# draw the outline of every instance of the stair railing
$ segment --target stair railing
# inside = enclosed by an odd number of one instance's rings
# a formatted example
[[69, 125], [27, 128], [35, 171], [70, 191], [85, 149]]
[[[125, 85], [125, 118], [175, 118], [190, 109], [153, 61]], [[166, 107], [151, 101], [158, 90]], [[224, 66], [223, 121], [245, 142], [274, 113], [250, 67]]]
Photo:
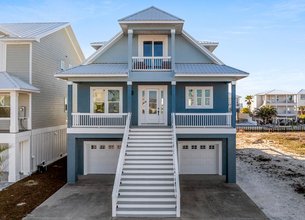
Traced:
[[127, 120], [126, 118], [126, 123], [124, 131], [124, 133], [122, 141], [120, 153], [117, 166], [114, 184], [113, 186], [112, 197], [112, 216], [115, 217], [116, 217], [117, 203], [119, 192], [120, 181], [121, 179], [124, 161], [128, 139], [129, 133], [130, 124], [131, 120], [131, 113], [128, 113]]
[[174, 189], [176, 200], [176, 217], [180, 217], [180, 192], [179, 173], [178, 162], [177, 145], [176, 128], [175, 117], [175, 113], [172, 113], [171, 117], [172, 121], [172, 140], [173, 146], [172, 144], [173, 149], [173, 153], [174, 171]]

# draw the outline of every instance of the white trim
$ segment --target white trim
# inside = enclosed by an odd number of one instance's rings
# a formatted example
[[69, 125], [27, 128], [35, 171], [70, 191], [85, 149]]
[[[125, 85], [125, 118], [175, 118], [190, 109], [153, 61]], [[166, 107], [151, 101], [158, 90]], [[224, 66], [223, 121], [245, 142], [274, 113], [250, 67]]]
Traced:
[[[67, 28], [69, 26], [65, 27], [65, 31], [68, 36], [69, 40], [70, 40], [74, 50], [75, 50], [76, 53], [78, 57], [80, 62], [83, 62], [84, 58], [84, 56], [81, 50], [80, 52], [75, 45], [75, 43], [72, 39]], [[71, 28], [73, 36], [74, 35], [75, 35], [73, 32], [72, 28]], [[77, 44], [79, 43], [77, 42], [76, 42]], [[80, 53], [81, 51], [81, 55]]]
[[90, 78], [91, 77], [111, 77], [115, 78], [120, 77], [128, 77], [128, 73], [124, 74], [55, 74], [55, 77], [58, 78], [64, 78], [81, 77], [86, 77]]
[[236, 81], [232, 81], [231, 83], [232, 85], [236, 85]]
[[64, 24], [55, 28], [53, 28], [53, 29], [41, 34], [36, 36], [35, 38], [39, 41], [40, 41], [40, 39], [47, 36], [60, 30], [67, 27], [68, 26], [70, 26], [70, 23], [65, 23], [67, 24]]
[[117, 34], [109, 41], [102, 47], [97, 50], [88, 58], [84, 61], [83, 65], [86, 65], [92, 63], [96, 58], [102, 54], [107, 50], [115, 43], [119, 40], [124, 36], [123, 33], [124, 32], [120, 32]]
[[144, 21], [139, 20], [135, 21], [120, 21], [117, 23], [122, 24], [139, 24], [137, 23], [144, 24], [182, 24], [185, 22], [183, 21], [152, 21], [154, 20], [150, 21]]
[[122, 113], [123, 111], [122, 106], [123, 108], [123, 87], [103, 87], [99, 86], [99, 87], [92, 86], [91, 88], [90, 86], [90, 113], [93, 113], [93, 90], [96, 89], [101, 89], [105, 90], [105, 96], [104, 103], [105, 101], [104, 108], [105, 112], [99, 114], [108, 114], [108, 104], [109, 106], [108, 99], [108, 90], [119, 90], [120, 99], [119, 102], [119, 113]]
[[[208, 77], [217, 77], [221, 78], [226, 77], [246, 77], [250, 74], [235, 73], [237, 74], [229, 74], [223, 73], [219, 74], [207, 73], [200, 74], [184, 73], [177, 73], [176, 72], [175, 77], [205, 77], [203, 78]], [[234, 81], [236, 80], [232, 80], [230, 81]]]
[[[163, 125], [163, 126], [167, 125], [168, 119], [168, 90], [167, 85], [138, 85], [138, 125], [141, 126], [158, 126]], [[164, 123], [142, 123], [143, 119], [141, 116], [141, 95], [143, 90], [147, 90], [148, 89], [155, 89], [159, 91], [159, 89], [163, 89], [164, 93], [163, 96], [164, 94]]]
[[32, 84], [32, 56], [33, 50], [32, 43], [30, 43], [30, 46], [29, 51], [30, 49], [29, 54], [29, 83]]
[[[216, 150], [217, 150], [218, 155], [217, 166], [218, 175], [223, 175], [222, 164], [223, 162], [222, 157], [222, 153], [223, 149], [222, 142], [220, 141], [209, 141], [202, 139], [203, 140], [187, 141], [178, 141], [178, 149], [179, 167], [179, 171], [181, 171], [181, 165], [180, 167], [181, 161], [181, 149], [182, 145], [186, 145], [184, 144], [191, 145], [193, 143], [207, 143], [209, 145], [216, 145], [218, 146]], [[181, 173], [179, 174], [184, 174], [182, 173]]]
[[0, 70], [1, 72], [5, 72], [6, 70], [7, 50], [6, 43], [0, 41]]
[[67, 128], [67, 133], [70, 134], [123, 134], [124, 132], [124, 127], [120, 128], [116, 128], [108, 127], [106, 128]]
[[28, 113], [27, 128], [28, 130], [32, 130], [32, 93], [29, 93], [28, 96], [29, 96], [29, 100]]
[[181, 128], [177, 127], [176, 129], [176, 133], [179, 134], [236, 134], [236, 129], [234, 128], [204, 128], [200, 127], [196, 128]]
[[127, 85], [132, 85], [132, 81], [127, 81]]
[[212, 53], [206, 48], [205, 47], [200, 45], [198, 41], [193, 38], [193, 37], [183, 30], [182, 31], [182, 36], [186, 38], [189, 42], [193, 43], [193, 45], [195, 45], [202, 53], [206, 55], [213, 60], [216, 64], [222, 65], [225, 64]]
[[[213, 86], [186, 86], [185, 89], [185, 108], [188, 109], [213, 109], [214, 100], [213, 95]], [[203, 91], [202, 92], [202, 96], [201, 98], [202, 102], [201, 105], [197, 105], [197, 104], [193, 106], [189, 106], [188, 103], [189, 95], [188, 97], [188, 92], [190, 89], [194, 90], [194, 99], [195, 103], [193, 104], [197, 103], [197, 95], [196, 91], [199, 90]], [[210, 105], [205, 105], [205, 98], [206, 98], [205, 94], [205, 90], [209, 90], [210, 92]]]
[[[146, 41], [153, 41], [151, 42], [158, 41], [162, 41], [163, 43], [163, 53], [162, 57], [167, 57], [168, 55], [168, 36], [166, 35], [138, 35], [138, 57], [143, 57], [143, 42]], [[154, 57], [154, 53], [152, 50], [152, 57]]]

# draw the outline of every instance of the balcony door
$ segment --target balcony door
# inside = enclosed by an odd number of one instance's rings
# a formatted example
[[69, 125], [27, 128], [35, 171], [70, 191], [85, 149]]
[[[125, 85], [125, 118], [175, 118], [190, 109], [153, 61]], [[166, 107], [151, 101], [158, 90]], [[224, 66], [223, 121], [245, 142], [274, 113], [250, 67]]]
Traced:
[[152, 126], [156, 125], [157, 126], [163, 125], [167, 125], [167, 86], [164, 86], [159, 85], [155, 86], [139, 86], [139, 90], [138, 111], [138, 115], [139, 125], [143, 125]]

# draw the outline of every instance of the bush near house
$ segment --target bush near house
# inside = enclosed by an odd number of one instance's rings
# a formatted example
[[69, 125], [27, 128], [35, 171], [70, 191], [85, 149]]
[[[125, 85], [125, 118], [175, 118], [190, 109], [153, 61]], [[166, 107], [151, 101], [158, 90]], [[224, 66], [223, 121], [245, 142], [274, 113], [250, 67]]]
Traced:
[[263, 123], [266, 124], [272, 123], [272, 119], [277, 116], [277, 111], [274, 106], [265, 105], [267, 106], [263, 106], [257, 109], [255, 109], [254, 114], [255, 117], [258, 118], [262, 119]]

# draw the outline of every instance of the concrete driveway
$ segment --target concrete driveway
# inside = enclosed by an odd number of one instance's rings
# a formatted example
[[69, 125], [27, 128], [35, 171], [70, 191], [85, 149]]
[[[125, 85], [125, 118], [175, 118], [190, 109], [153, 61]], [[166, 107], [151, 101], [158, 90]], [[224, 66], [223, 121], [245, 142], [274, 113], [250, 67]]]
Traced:
[[[224, 219], [233, 219], [235, 220], [242, 219], [252, 220], [267, 219], [260, 209], [252, 201], [236, 184], [226, 184], [224, 177], [213, 175], [182, 175], [180, 180], [181, 188], [181, 220]], [[107, 220], [114, 219], [130, 219], [128, 218], [111, 218], [111, 196], [114, 179], [114, 175], [89, 175], [81, 177], [76, 185], [66, 185], [63, 187], [26, 217], [23, 219], [30, 220], [35, 220], [39, 219], [44, 220], [60, 220], [103, 219]], [[145, 220], [152, 219], [157, 218], [145, 218]], [[174, 218], [161, 218], [173, 220]]]

